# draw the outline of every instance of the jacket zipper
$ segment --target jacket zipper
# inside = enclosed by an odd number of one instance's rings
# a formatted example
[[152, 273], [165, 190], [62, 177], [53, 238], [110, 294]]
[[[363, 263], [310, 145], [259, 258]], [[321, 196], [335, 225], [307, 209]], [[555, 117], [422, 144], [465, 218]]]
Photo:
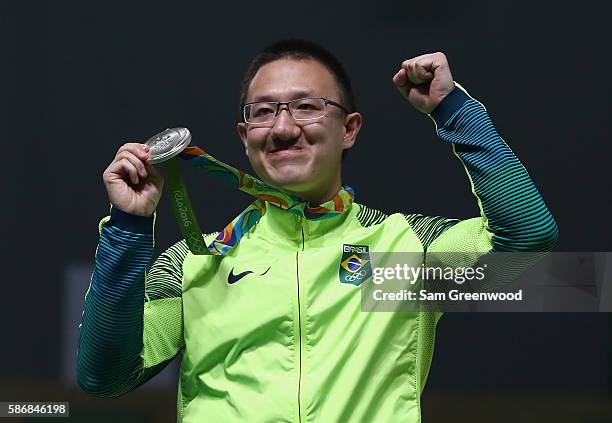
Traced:
[[[298, 331], [298, 335], [296, 338], [296, 349], [298, 353], [298, 375], [297, 398], [297, 408], [298, 414], [297, 413], [298, 423], [302, 423], [301, 410], [301, 387], [302, 365], [302, 324], [300, 292], [299, 273], [299, 254], [300, 250], [296, 250], [296, 277], [297, 299]], [[304, 249], [304, 231], [302, 221], [303, 220], [299, 219], [302, 239], [302, 252]]]

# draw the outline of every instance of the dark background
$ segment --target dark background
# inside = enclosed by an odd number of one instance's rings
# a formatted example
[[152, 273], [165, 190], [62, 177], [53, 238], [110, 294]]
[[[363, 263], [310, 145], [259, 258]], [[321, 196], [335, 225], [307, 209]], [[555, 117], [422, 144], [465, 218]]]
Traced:
[[[543, 2], [521, 1], [422, 2], [371, 0], [360, 2], [174, 2], [0, 2], [0, 128], [2, 136], [2, 266], [0, 374], [0, 401], [19, 400], [71, 401], [72, 421], [170, 421], [174, 418], [176, 382], [147, 385], [117, 400], [91, 398], [77, 389], [65, 365], [80, 315], [74, 316], [74, 307], [81, 308], [97, 243], [97, 223], [109, 210], [101, 175], [122, 143], [143, 140], [166, 127], [187, 126], [197, 143], [218, 158], [246, 170], [250, 169], [235, 129], [241, 77], [249, 61], [258, 50], [279, 38], [302, 37], [322, 43], [339, 57], [351, 76], [365, 125], [345, 163], [344, 180], [356, 190], [356, 201], [387, 212], [413, 212], [467, 219], [479, 213], [464, 170], [447, 145], [436, 138], [432, 121], [409, 106], [390, 81], [403, 60], [428, 52], [443, 51], [448, 58], [454, 78], [486, 106], [498, 130], [528, 170], [558, 222], [561, 235], [558, 251], [611, 251], [610, 224], [610, 104], [609, 11], [604, 2], [586, 1]], [[434, 360], [422, 402], [424, 422], [538, 421], [612, 422], [612, 316], [604, 313], [527, 313], [461, 314], [446, 314], [440, 322]], [[204, 232], [218, 231], [249, 202], [249, 198], [186, 168], [184, 174]], [[166, 198], [159, 207], [156, 234], [157, 255], [180, 237]]]

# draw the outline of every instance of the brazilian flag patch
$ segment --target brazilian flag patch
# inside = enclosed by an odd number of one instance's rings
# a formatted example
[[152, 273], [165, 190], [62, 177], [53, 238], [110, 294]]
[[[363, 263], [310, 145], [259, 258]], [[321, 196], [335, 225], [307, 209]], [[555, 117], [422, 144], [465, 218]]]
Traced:
[[343, 244], [343, 254], [340, 262], [339, 271], [339, 279], [341, 283], [352, 284], [358, 286], [372, 276], [372, 272], [369, 251], [369, 246], [365, 245], [359, 245]]

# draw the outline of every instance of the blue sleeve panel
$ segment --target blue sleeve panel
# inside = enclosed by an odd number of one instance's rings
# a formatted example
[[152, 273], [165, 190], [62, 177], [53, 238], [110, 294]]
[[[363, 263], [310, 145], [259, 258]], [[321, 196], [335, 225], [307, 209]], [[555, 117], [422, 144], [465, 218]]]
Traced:
[[484, 106], [479, 102], [471, 97], [457, 84], [456, 88], [446, 96], [430, 116], [436, 124], [438, 137], [451, 144], [454, 152], [463, 164], [472, 184], [472, 190], [478, 201], [482, 216], [486, 219], [487, 230], [492, 232], [493, 251], [551, 251], [558, 239], [558, 229], [555, 221], [526, 170], [495, 129]]
[[83, 315], [78, 338], [77, 373], [78, 383], [84, 390], [97, 396], [112, 397], [126, 393], [145, 382], [161, 371], [169, 361], [144, 369], [141, 354], [143, 347], [143, 311], [145, 295], [145, 272], [153, 253], [153, 217], [142, 217], [129, 215], [113, 208], [110, 220], [101, 226], [100, 238], [95, 260], [95, 268], [89, 289], [86, 295]]

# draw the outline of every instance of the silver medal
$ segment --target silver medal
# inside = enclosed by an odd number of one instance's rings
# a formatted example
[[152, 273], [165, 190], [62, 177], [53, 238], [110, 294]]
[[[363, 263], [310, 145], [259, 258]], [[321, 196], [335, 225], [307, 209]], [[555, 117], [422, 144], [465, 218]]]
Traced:
[[189, 130], [186, 128], [173, 128], [171, 129], [167, 129], [151, 137], [145, 144], [150, 147], [149, 153], [150, 155], [148, 162], [152, 164], [157, 164], [168, 160], [178, 155], [188, 146], [191, 141], [191, 136]]

